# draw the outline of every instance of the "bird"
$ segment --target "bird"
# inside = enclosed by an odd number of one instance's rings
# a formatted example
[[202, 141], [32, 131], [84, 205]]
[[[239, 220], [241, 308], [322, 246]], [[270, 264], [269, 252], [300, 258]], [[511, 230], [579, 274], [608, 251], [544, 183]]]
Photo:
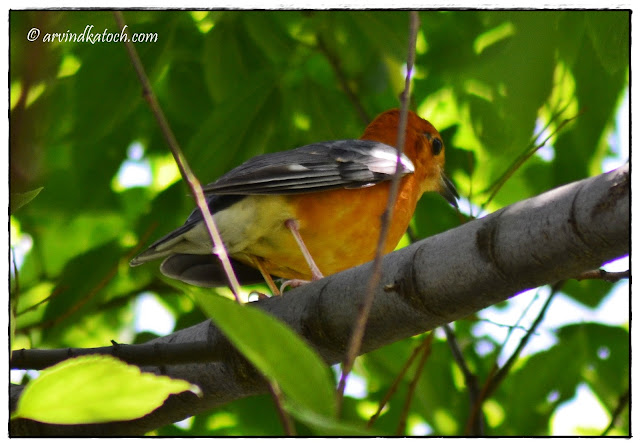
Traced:
[[[433, 125], [412, 111], [408, 111], [404, 149], [401, 155], [395, 148], [401, 112], [396, 107], [379, 114], [366, 128], [360, 139], [348, 139], [314, 143], [291, 150], [255, 156], [203, 188], [209, 209], [215, 221], [237, 277], [242, 284], [267, 283], [274, 294], [281, 294], [272, 277], [283, 279], [297, 284], [316, 279], [374, 260], [381, 226], [381, 218], [387, 204], [391, 181], [399, 164], [401, 178], [384, 247], [385, 254], [393, 250], [407, 229], [419, 199], [426, 192], [438, 192], [452, 205], [457, 207], [458, 191], [444, 172], [445, 150], [442, 138]], [[197, 207], [183, 225], [158, 240], [129, 262], [132, 267], [157, 259], [164, 259], [159, 269], [165, 276], [201, 287], [215, 287], [227, 285], [227, 279], [218, 256], [212, 252], [212, 244], [200, 211]]]

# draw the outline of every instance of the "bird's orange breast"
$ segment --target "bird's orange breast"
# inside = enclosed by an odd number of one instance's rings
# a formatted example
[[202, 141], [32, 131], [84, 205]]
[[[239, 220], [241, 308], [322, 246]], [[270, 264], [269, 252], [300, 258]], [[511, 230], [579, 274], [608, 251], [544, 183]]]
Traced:
[[[373, 260], [380, 234], [381, 220], [387, 204], [390, 187], [390, 182], [385, 182], [371, 187], [356, 189], [342, 189], [306, 194], [285, 196], [291, 211], [299, 224], [299, 231], [309, 251], [324, 276], [329, 275]], [[274, 276], [290, 279], [294, 278], [307, 280], [311, 279], [310, 270], [292, 235], [283, 226], [283, 231], [265, 237], [253, 246], [247, 248], [246, 253], [261, 258], [267, 271]], [[384, 249], [385, 254], [393, 250], [406, 230], [413, 214], [421, 192], [412, 174], [401, 179], [399, 192], [395, 204], [389, 230]], [[237, 258], [244, 261], [241, 253]]]

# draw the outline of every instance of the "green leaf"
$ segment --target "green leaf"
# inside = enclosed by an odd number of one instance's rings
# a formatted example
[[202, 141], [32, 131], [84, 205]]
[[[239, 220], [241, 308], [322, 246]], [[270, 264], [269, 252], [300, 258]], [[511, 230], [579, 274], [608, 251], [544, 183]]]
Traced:
[[[504, 403], [506, 418], [503, 431], [496, 432], [497, 435], [544, 435], [554, 410], [562, 403], [571, 399], [580, 383], [587, 382], [606, 406], [610, 408], [614, 408], [620, 394], [629, 386], [629, 332], [619, 327], [612, 327], [595, 323], [565, 325], [557, 331], [559, 342], [548, 350], [539, 352], [526, 359], [505, 381], [498, 392], [505, 396]], [[511, 397], [515, 394], [519, 395], [516, 400]]]
[[603, 11], [597, 12], [593, 11], [586, 14], [586, 19], [587, 29], [592, 40], [595, 49], [603, 67], [611, 74], [628, 67], [629, 63], [629, 41], [630, 11]]
[[10, 193], [10, 214], [14, 214], [17, 210], [31, 201], [43, 190], [43, 186], [38, 188], [24, 193]]
[[334, 394], [334, 383], [329, 369], [319, 356], [307, 343], [288, 327], [270, 315], [251, 305], [240, 305], [228, 299], [195, 290], [190, 290], [203, 310], [223, 332], [241, 353], [268, 378], [276, 381], [283, 392], [294, 404], [324, 417], [334, 417], [336, 412]]
[[243, 14], [244, 24], [248, 35], [253, 41], [271, 61], [275, 64], [280, 64], [284, 61], [288, 60], [294, 52], [296, 42], [289, 36], [287, 28], [290, 24], [297, 24], [299, 20], [299, 12], [284, 12], [280, 11], [276, 12], [252, 11]]
[[270, 70], [270, 64], [261, 48], [257, 46], [249, 36], [241, 18], [243, 14], [235, 10], [224, 16], [204, 38], [203, 64], [205, 81], [212, 99], [217, 102], [230, 98], [234, 92], [240, 91], [250, 85], [251, 78], [256, 71]]
[[253, 72], [234, 94], [211, 112], [207, 117], [203, 117], [200, 130], [192, 136], [185, 146], [185, 154], [196, 175], [205, 183], [224, 173], [247, 159], [264, 151], [264, 138], [273, 122], [273, 115], [277, 113], [277, 105], [280, 101], [274, 100], [274, 95], [277, 91], [274, 77], [267, 71], [262, 70]]
[[199, 392], [198, 388], [186, 381], [141, 372], [139, 368], [125, 363], [115, 358], [104, 355], [89, 355], [64, 361], [43, 371], [38, 378], [28, 383], [18, 403], [14, 417], [27, 418], [46, 423], [61, 424], [80, 424], [130, 420], [144, 416], [160, 406], [169, 395], [186, 391]]
[[611, 410], [616, 407], [619, 396], [629, 388], [629, 366], [630, 336], [628, 331], [620, 327], [609, 326], [602, 324], [586, 323], [565, 326], [558, 330], [558, 336], [560, 343], [568, 346], [574, 353], [574, 361], [582, 364], [581, 375], [590, 386], [605, 406]]
[[288, 408], [295, 418], [311, 428], [314, 434], [320, 436], [375, 436], [376, 432], [346, 421], [338, 420], [321, 415], [304, 408], [292, 406]]
[[595, 309], [610, 292], [614, 285], [612, 283], [601, 280], [584, 280], [580, 281], [576, 280], [568, 280], [561, 291], [579, 302], [588, 306]]
[[67, 262], [63, 271], [56, 284], [55, 297], [49, 301], [42, 319], [52, 325], [49, 329], [56, 331], [64, 329], [57, 323], [52, 323], [68, 317], [77, 320], [91, 308], [98, 304], [104, 295], [104, 286], [116, 275], [118, 259], [122, 252], [122, 248], [114, 241], [113, 241], [81, 254]]
[[337, 15], [344, 19], [344, 25], [346, 30], [351, 33], [351, 38], [360, 38], [368, 45], [372, 46], [382, 53], [390, 56], [403, 63], [405, 62], [408, 45], [408, 25], [409, 13], [405, 11], [360, 11], [349, 14]]

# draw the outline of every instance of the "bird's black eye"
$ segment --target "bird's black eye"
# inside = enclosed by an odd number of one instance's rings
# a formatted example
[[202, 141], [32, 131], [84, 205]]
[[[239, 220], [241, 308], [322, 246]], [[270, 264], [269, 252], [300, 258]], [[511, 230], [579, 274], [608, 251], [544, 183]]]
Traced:
[[432, 152], [434, 156], [436, 156], [440, 154], [443, 148], [443, 143], [441, 139], [437, 137], [432, 140]]

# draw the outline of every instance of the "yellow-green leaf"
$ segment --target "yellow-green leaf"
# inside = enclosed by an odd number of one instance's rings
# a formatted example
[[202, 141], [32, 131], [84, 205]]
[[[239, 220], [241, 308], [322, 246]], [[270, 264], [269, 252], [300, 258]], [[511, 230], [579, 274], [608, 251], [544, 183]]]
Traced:
[[160, 406], [170, 394], [186, 391], [200, 392], [198, 388], [188, 382], [143, 372], [138, 368], [113, 357], [104, 355], [89, 355], [67, 360], [42, 371], [39, 377], [27, 384], [18, 402], [14, 417], [27, 418], [46, 423], [61, 424], [79, 424], [129, 420], [144, 416]]

